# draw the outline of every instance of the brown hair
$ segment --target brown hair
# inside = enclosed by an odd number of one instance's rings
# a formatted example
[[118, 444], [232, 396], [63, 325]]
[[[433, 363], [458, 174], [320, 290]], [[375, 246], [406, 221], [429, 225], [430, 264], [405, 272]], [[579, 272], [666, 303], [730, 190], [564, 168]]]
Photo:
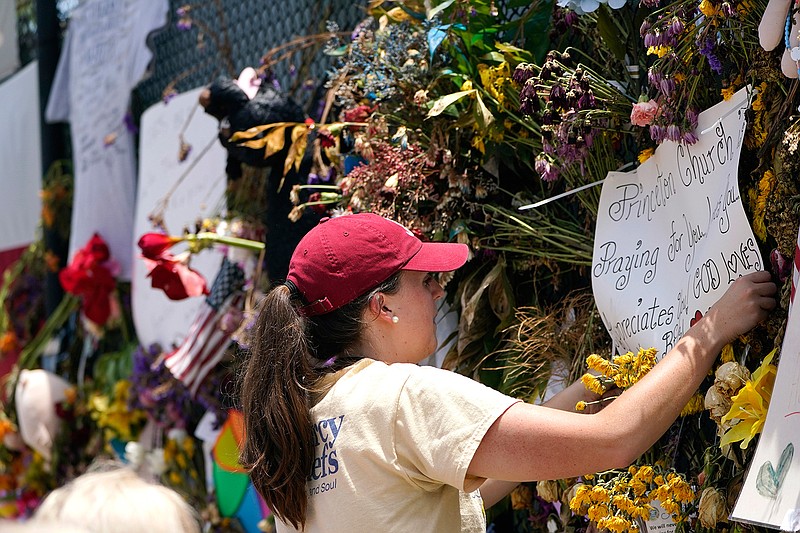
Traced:
[[303, 529], [308, 505], [306, 481], [311, 469], [314, 454], [310, 396], [319, 377], [326, 373], [343, 367], [359, 358], [350, 351], [361, 337], [364, 325], [363, 314], [370, 300], [377, 292], [394, 293], [399, 289], [399, 272], [375, 288], [335, 311], [309, 318], [300, 315], [297, 308], [303, 305], [297, 292], [284, 285], [277, 286], [266, 295], [261, 304], [252, 345], [242, 381], [241, 398], [245, 427], [245, 440], [240, 462], [249, 470], [252, 482], [276, 516], [296, 529]]

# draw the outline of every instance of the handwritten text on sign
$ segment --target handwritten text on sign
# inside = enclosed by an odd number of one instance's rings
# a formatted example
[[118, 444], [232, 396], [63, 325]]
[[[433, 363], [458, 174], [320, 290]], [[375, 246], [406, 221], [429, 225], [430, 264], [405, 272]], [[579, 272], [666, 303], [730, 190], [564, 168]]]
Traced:
[[703, 315], [735, 279], [746, 273], [762, 269], [762, 260], [752, 231], [743, 209], [737, 181], [738, 162], [745, 128], [744, 113], [748, 105], [747, 89], [742, 89], [731, 98], [700, 114], [698, 127], [699, 141], [691, 146], [664, 141], [652, 157], [634, 171], [625, 173], [611, 172], [604, 182], [599, 205], [591, 273], [595, 298], [604, 322], [620, 352], [636, 351], [641, 347], [656, 347], [663, 355], [683, 335], [693, 321]]

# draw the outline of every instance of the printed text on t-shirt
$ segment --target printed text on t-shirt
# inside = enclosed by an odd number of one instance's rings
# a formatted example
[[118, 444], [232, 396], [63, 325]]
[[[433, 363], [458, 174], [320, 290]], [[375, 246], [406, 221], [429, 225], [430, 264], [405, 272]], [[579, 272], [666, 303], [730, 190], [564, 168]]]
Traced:
[[335, 442], [338, 436], [343, 423], [344, 415], [340, 415], [337, 417], [319, 420], [313, 425], [313, 431], [315, 454], [308, 480], [318, 480], [327, 476], [337, 473], [339, 469], [339, 464], [335, 447]]

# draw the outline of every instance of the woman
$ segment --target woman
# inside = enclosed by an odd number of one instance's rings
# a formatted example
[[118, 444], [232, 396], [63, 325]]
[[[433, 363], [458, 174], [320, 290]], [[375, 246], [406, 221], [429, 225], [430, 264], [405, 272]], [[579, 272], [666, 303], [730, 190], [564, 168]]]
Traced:
[[68, 533], [82, 531], [90, 533], [201, 533], [200, 522], [195, 510], [176, 492], [168, 487], [147, 481], [130, 467], [116, 463], [97, 463], [87, 472], [48, 494], [29, 522], [31, 531], [56, 531]]
[[[569, 477], [628, 465], [655, 442], [671, 424], [697, 388], [724, 345], [759, 322], [775, 304], [769, 273], [761, 272], [740, 278], [647, 376], [599, 413], [586, 415], [522, 403], [455, 373], [415, 364], [436, 350], [435, 303], [444, 292], [429, 272], [451, 271], [463, 265], [469, 253], [465, 245], [421, 242], [402, 226], [373, 214], [357, 214], [324, 221], [305, 236], [292, 256], [287, 282], [268, 293], [261, 307], [252, 353], [245, 372], [242, 390], [246, 437], [242, 458], [254, 483], [278, 519], [278, 531], [377, 531], [485, 532], [484, 508], [510, 491], [517, 482]], [[552, 401], [552, 406], [570, 409], [584, 392], [572, 386]]]

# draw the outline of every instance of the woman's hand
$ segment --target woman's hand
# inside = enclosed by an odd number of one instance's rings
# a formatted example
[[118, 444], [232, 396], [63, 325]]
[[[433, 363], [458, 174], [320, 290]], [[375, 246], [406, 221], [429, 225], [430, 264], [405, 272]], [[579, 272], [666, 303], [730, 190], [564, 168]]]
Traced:
[[778, 288], [772, 281], [770, 273], [765, 271], [759, 271], [741, 277], [732, 283], [724, 294], [711, 308], [704, 318], [694, 326], [704, 329], [709, 336], [724, 345], [750, 330], [766, 318], [768, 314], [777, 305], [774, 296]]

